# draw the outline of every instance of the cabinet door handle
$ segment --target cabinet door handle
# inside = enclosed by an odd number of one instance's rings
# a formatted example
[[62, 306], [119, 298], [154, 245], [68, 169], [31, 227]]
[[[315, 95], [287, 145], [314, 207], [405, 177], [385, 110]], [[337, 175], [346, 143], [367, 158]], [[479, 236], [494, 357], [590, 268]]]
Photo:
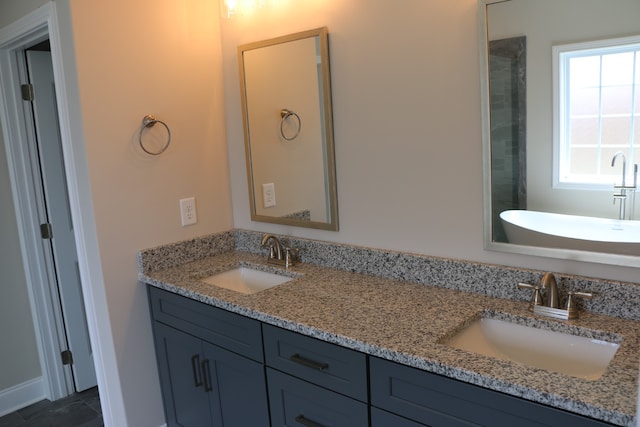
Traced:
[[297, 354], [291, 355], [289, 359], [294, 362], [307, 367], [318, 370], [323, 370], [328, 369], [329, 365], [330, 364], [319, 362], [312, 360], [308, 359], [296, 353]]
[[195, 387], [199, 387], [203, 385], [202, 380], [201, 372], [200, 369], [199, 356], [200, 355], [196, 354], [192, 356], [191, 361], [194, 380], [194, 385]]
[[210, 360], [206, 359], [201, 363], [202, 368], [204, 383], [204, 390], [205, 392], [209, 392], [213, 390], [213, 389], [210, 376], [210, 366], [209, 361]]
[[326, 427], [323, 425], [315, 422], [306, 418], [304, 415], [300, 414], [295, 419], [296, 422], [306, 427]]

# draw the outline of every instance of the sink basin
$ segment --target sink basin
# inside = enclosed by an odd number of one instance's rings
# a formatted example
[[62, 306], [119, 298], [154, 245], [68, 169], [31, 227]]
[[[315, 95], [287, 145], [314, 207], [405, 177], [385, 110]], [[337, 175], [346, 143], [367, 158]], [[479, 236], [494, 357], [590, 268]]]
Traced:
[[496, 358], [520, 363], [529, 366], [594, 381], [600, 378], [605, 371], [619, 347], [619, 344], [570, 334], [545, 330], [490, 318], [480, 318], [443, 343], [448, 346]]
[[210, 276], [199, 280], [209, 284], [246, 294], [251, 294], [276, 286], [294, 279], [294, 278], [268, 272], [261, 271], [245, 267], [241, 267]]

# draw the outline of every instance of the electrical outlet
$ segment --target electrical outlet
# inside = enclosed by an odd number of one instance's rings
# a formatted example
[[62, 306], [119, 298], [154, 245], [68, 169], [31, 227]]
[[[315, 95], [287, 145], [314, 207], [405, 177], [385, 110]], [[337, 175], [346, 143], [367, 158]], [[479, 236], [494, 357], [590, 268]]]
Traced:
[[264, 208], [267, 208], [276, 206], [275, 187], [274, 183], [266, 183], [262, 185], [263, 199], [263, 204]]
[[197, 219], [196, 204], [194, 196], [189, 198], [182, 199], [181, 198], [179, 202], [180, 206], [181, 222], [182, 226], [191, 225], [197, 223]]

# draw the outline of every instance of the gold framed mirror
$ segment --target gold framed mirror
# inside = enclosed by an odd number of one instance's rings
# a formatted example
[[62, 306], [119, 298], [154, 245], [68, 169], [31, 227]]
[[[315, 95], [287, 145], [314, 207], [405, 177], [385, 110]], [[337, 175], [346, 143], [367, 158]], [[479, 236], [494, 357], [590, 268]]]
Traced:
[[256, 221], [338, 231], [338, 215], [328, 37], [327, 27], [311, 30], [239, 46], [238, 50], [248, 186], [252, 221]]

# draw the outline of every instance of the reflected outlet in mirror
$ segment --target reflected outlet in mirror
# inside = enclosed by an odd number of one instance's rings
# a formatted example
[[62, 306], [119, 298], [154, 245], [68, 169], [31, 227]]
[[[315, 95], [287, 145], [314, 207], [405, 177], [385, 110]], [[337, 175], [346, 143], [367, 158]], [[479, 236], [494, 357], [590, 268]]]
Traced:
[[451, 347], [495, 358], [519, 363], [529, 366], [594, 381], [602, 376], [619, 348], [619, 344], [610, 342], [530, 327], [496, 319], [480, 318], [443, 343]]
[[200, 280], [206, 283], [219, 287], [246, 294], [251, 294], [285, 283], [295, 278], [272, 273], [252, 269], [245, 267], [240, 267], [204, 278]]

